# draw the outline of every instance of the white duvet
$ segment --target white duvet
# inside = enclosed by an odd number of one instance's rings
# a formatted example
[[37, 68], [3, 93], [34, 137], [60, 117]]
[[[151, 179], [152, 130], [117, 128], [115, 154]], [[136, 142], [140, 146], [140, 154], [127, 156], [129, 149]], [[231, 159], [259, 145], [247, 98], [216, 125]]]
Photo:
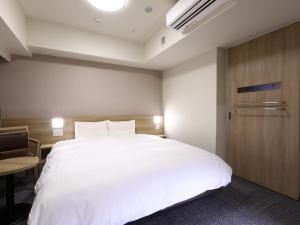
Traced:
[[122, 225], [146, 216], [180, 202], [187, 200], [207, 191], [226, 186], [231, 180], [232, 170], [224, 161], [215, 155], [201, 149], [179, 142], [148, 135], [137, 135], [133, 136], [106, 137], [87, 140], [70, 140], [57, 143], [49, 155], [41, 176], [36, 186], [36, 196], [29, 217], [29, 225]]

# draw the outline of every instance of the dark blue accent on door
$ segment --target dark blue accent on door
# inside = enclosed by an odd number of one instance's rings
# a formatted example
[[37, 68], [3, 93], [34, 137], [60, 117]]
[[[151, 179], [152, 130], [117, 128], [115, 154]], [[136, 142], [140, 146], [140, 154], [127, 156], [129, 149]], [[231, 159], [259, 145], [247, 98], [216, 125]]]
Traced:
[[237, 89], [238, 93], [256, 92], [263, 91], [274, 90], [281, 89], [282, 85], [282, 83], [280, 82], [274, 82], [276, 83], [271, 83], [259, 85], [243, 87], [241, 87]]

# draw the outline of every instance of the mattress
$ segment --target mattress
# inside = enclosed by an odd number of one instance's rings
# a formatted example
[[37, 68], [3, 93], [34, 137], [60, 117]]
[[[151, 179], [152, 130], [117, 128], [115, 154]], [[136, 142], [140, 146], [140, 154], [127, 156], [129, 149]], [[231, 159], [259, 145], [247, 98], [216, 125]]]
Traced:
[[164, 139], [150, 135], [133, 135], [131, 136], [110, 136], [93, 139], [69, 140], [56, 143], [47, 158], [47, 162], [35, 187], [36, 196], [29, 217], [28, 225], [122, 225], [149, 215], [178, 203], [188, 200], [205, 192], [223, 187], [231, 183], [232, 169], [219, 157], [207, 151], [174, 140]]

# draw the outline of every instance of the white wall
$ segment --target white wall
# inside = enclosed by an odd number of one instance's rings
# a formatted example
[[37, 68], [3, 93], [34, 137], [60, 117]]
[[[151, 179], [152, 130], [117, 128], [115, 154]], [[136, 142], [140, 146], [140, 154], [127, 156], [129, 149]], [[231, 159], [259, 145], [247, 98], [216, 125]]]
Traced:
[[16, 0], [1, 0], [0, 3], [0, 54], [5, 60], [10, 61], [10, 55], [14, 54], [28, 56], [32, 55], [27, 47], [27, 43], [26, 39], [27, 37], [25, 21], [25, 17], [23, 13], [22, 9]]
[[35, 55], [31, 58], [25, 57], [13, 57], [11, 63], [0, 63], [0, 105], [3, 118], [25, 117], [32, 118], [56, 117], [57, 116], [68, 117], [77, 116], [138, 115], [162, 115], [162, 73], [159, 71], [149, 70], [99, 63], [95, 63], [70, 59]]
[[10, 61], [11, 57], [9, 53], [2, 47], [1, 46], [1, 42], [0, 45], [0, 56], [7, 61]]
[[[218, 146], [224, 146], [223, 150], [217, 150], [217, 135], [221, 142], [225, 142], [223, 138], [225, 134], [218, 134], [217, 123], [223, 123], [226, 121], [217, 119], [218, 104], [222, 106], [221, 102], [218, 103], [218, 97], [222, 93], [218, 93], [218, 77], [222, 73], [218, 74], [218, 50], [215, 49], [207, 53], [197, 57], [185, 63], [164, 71], [163, 76], [163, 108], [165, 116], [165, 132], [169, 138], [176, 139], [199, 147], [224, 157], [225, 143], [219, 143]], [[223, 93], [226, 97], [226, 88], [222, 88]], [[227, 82], [219, 83], [225, 85]], [[222, 129], [220, 132], [224, 132]]]
[[11, 30], [23, 45], [26, 45], [26, 32], [25, 17], [22, 10], [20, 6], [16, 1], [17, 0], [1, 0], [0, 15], [0, 16], [10, 28]]
[[[186, 36], [180, 32], [177, 31], [169, 27], [163, 27], [146, 41], [145, 46], [145, 59], [148, 60], [158, 55], [170, 47], [174, 44], [175, 44], [179, 41]], [[164, 35], [166, 39], [166, 43], [163, 45], [161, 45], [161, 39]]]
[[144, 51], [143, 44], [141, 43], [114, 37], [102, 34], [95, 33], [71, 27], [33, 19], [27, 19], [28, 41], [28, 46], [36, 52], [36, 48], [45, 49], [50, 49], [62, 52], [74, 53], [82, 55], [83, 58], [88, 60], [91, 58], [84, 58], [90, 56], [90, 57], [107, 58], [121, 61], [138, 62], [142, 62], [144, 57]]

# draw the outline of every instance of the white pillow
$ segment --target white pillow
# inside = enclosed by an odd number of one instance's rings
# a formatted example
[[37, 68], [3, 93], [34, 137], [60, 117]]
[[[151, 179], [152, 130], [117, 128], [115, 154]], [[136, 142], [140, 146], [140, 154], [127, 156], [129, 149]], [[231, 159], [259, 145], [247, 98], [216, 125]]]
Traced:
[[108, 121], [108, 128], [109, 136], [118, 135], [134, 135], [135, 133], [135, 120], [130, 120], [132, 121]]
[[107, 122], [109, 121], [103, 121], [99, 122], [75, 122], [75, 139], [94, 138], [96, 138], [104, 136], [108, 136], [108, 126]]

